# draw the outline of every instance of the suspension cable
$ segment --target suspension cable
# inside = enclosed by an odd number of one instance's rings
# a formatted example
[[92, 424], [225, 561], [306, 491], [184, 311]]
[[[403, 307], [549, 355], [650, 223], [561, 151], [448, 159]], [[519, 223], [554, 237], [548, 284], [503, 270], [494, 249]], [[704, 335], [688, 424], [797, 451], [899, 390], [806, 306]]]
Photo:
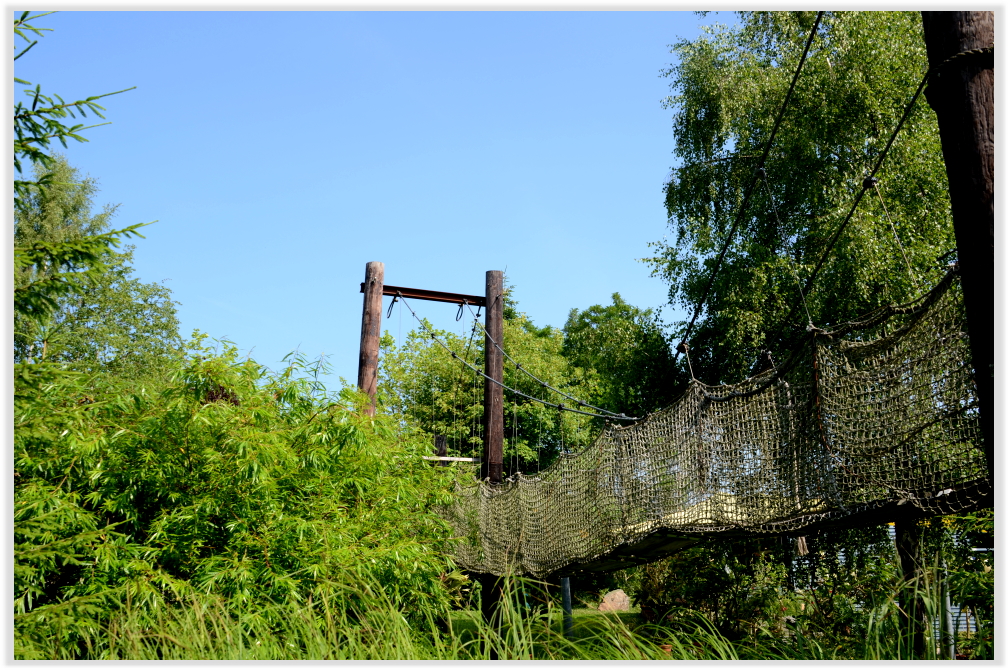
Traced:
[[893, 221], [886, 206], [879, 187], [877, 178], [871, 177], [870, 179], [876, 193], [881, 204], [886, 217], [894, 234], [894, 237], [907, 267], [910, 276], [916, 289], [921, 288], [917, 278], [910, 264], [906, 253], [904, 249]]
[[[727, 238], [718, 256], [707, 282], [701, 299], [697, 304], [692, 317], [683, 336], [682, 341], [687, 341], [695, 323], [709, 295], [714, 279], [720, 268], [727, 250], [734, 238], [755, 186], [757, 179], [757, 173], [755, 170], [746, 189], [743, 200], [739, 208]], [[763, 168], [791, 97], [797, 81], [806, 59], [824, 12], [819, 11], [805, 44], [804, 50], [791, 82], [787, 93], [775, 120], [774, 125], [761, 157], [757, 165], [756, 170]], [[678, 349], [672, 364], [677, 362], [680, 353]]]
[[610, 415], [587, 412], [568, 407], [561, 403], [554, 403], [535, 397], [513, 388], [485, 374], [481, 369], [477, 368], [462, 358], [454, 351], [439, 339], [433, 331], [415, 313], [401, 294], [397, 292], [402, 304], [407, 307], [415, 319], [434, 341], [451, 354], [453, 358], [459, 360], [467, 367], [479, 375], [506, 390], [518, 395], [547, 406], [556, 408], [560, 410], [599, 418], [638, 421], [640, 417], [629, 417], [624, 414], [616, 415]]
[[[823, 252], [817, 264], [805, 284], [803, 295], [808, 295], [818, 274], [832, 250], [835, 244], [853, 216], [865, 194], [875, 182], [875, 177], [895, 140], [913, 109], [928, 80], [931, 70], [927, 70], [910, 102], [906, 106], [904, 112], [883, 150], [880, 154], [870, 174], [863, 180], [861, 188], [845, 218], [837, 228]], [[793, 306], [784, 321], [785, 324], [789, 322], [793, 316], [795, 307]]]
[[[757, 171], [761, 176], [767, 192], [778, 228], [783, 233], [783, 228], [776, 206], [772, 191], [768, 182], [766, 170], [761, 168]], [[789, 268], [796, 281], [808, 319], [810, 325], [812, 321], [804, 293], [802, 290], [801, 283], [793, 264], [792, 259], [794, 245], [792, 243], [789, 250], [789, 255], [787, 262]]]
[[[496, 349], [502, 353], [517, 369], [533, 379], [542, 386], [576, 403], [580, 406], [587, 407], [597, 410], [609, 416], [618, 418], [625, 417], [625, 414], [612, 412], [606, 409], [592, 405], [570, 395], [552, 386], [539, 378], [530, 372], [520, 363], [514, 360], [490, 335], [483, 324], [479, 323], [486, 337], [493, 345]], [[473, 310], [469, 307], [470, 312]]]

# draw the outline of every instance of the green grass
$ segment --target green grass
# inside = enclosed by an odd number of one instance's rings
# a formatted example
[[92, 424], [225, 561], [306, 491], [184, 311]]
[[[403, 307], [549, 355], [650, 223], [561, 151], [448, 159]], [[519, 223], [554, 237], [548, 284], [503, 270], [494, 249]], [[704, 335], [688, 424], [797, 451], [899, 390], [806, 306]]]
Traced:
[[478, 610], [463, 609], [440, 621], [422, 613], [408, 617], [394, 607], [381, 590], [369, 588], [352, 592], [353, 598], [316, 602], [257, 604], [191, 594], [173, 604], [148, 600], [138, 604], [127, 601], [114, 604], [103, 625], [84, 627], [69, 637], [56, 620], [32, 619], [30, 615], [15, 617], [15, 659], [201, 659], [205, 660], [302, 659], [402, 659], [473, 660], [489, 658], [492, 650], [502, 659], [595, 659], [618, 660], [674, 659], [686, 660], [888, 658], [907, 657], [906, 646], [892, 626], [896, 613], [889, 603], [878, 615], [865, 640], [844, 646], [826, 632], [796, 631], [787, 638], [766, 636], [731, 642], [698, 615], [692, 623], [673, 628], [644, 623], [638, 612], [605, 613], [585, 608], [574, 609], [571, 636], [563, 635], [563, 612], [552, 603], [536, 609], [519, 608], [511, 598], [502, 602], [500, 626], [486, 624]]

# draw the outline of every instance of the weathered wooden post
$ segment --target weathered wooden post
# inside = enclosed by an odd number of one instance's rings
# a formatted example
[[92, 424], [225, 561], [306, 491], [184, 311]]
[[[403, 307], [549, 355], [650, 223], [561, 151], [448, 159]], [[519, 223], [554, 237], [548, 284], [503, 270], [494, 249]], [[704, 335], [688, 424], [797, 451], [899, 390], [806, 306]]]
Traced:
[[[503, 347], [503, 271], [486, 271], [485, 359], [484, 370], [488, 378], [484, 380], [484, 444], [481, 474], [492, 486], [502, 482], [503, 459], [503, 389], [498, 382], [503, 382], [503, 355], [494, 343]], [[502, 596], [502, 579], [491, 574], [481, 577], [482, 593], [482, 612], [485, 622], [499, 630], [501, 623], [500, 607]], [[493, 660], [497, 659], [496, 649], [491, 646], [488, 656]]]
[[[435, 454], [439, 457], [447, 457], [447, 439], [445, 435], [435, 434], [434, 439]], [[449, 465], [449, 461], [445, 460], [441, 460], [437, 462], [437, 466], [446, 467]]]
[[485, 373], [489, 379], [484, 379], [484, 457], [482, 467], [482, 476], [489, 479], [491, 484], [500, 484], [502, 480], [503, 454], [503, 390], [500, 384], [503, 380], [503, 355], [494, 343], [503, 346], [503, 273], [499, 271], [486, 271], [486, 306]]
[[377, 375], [380, 337], [381, 331], [382, 301], [384, 278], [384, 266], [382, 262], [368, 262], [366, 266], [365, 280], [362, 289], [364, 293], [358, 374], [358, 387], [370, 396], [371, 402], [366, 411], [369, 416], [374, 416], [376, 409]]
[[931, 73], [925, 97], [936, 113], [949, 186], [949, 190], [972, 357], [975, 373], [988, 474], [993, 480], [993, 387], [994, 315], [989, 292], [993, 286], [994, 250], [994, 57], [994, 12], [922, 11], [925, 44]]

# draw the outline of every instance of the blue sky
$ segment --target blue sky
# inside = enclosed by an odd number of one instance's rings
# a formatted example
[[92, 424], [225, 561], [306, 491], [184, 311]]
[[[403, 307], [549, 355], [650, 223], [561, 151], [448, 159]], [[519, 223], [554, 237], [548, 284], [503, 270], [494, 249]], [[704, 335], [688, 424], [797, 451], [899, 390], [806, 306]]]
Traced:
[[[670, 82], [659, 75], [672, 61], [669, 44], [698, 36], [702, 24], [731, 21], [731, 16], [668, 12], [67, 12], [39, 19], [38, 25], [53, 28], [18, 64], [14, 74], [68, 100], [135, 86], [135, 90], [104, 100], [110, 125], [88, 131], [89, 143], [69, 146], [70, 162], [100, 182], [97, 204], [121, 203], [115, 226], [158, 220], [137, 243], [135, 269], [143, 281], [166, 281], [179, 305], [183, 335], [197, 328], [215, 338], [228, 338], [261, 363], [276, 368], [285, 354], [297, 348], [310, 357], [327, 354], [335, 376], [356, 380], [361, 308], [360, 286], [366, 261], [384, 261], [386, 284], [481, 294], [486, 270], [506, 270], [520, 307], [536, 324], [562, 326], [570, 309], [609, 303], [612, 292], [643, 308], [665, 304], [668, 288], [639, 259], [667, 232], [661, 187], [673, 163], [672, 111], [661, 108]], [[413, 302], [438, 327], [457, 329], [454, 305]], [[398, 337], [400, 316], [394, 313], [386, 328]], [[402, 317], [402, 336], [413, 326], [408, 313]]]

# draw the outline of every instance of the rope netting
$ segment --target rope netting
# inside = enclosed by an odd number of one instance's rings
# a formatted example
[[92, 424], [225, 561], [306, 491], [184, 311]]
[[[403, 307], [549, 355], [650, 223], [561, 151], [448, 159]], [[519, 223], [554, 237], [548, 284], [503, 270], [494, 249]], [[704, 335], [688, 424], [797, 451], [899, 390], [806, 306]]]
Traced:
[[631, 426], [607, 426], [585, 450], [566, 455], [535, 476], [519, 474], [497, 487], [481, 481], [460, 482], [454, 504], [443, 511], [459, 533], [453, 555], [460, 566], [479, 573], [545, 575], [580, 570], [605, 570], [659, 558], [697, 537], [721, 534], [788, 534], [821, 526], [889, 521], [900, 513], [931, 514], [955, 513], [987, 504], [989, 493], [959, 280], [952, 272], [928, 294], [908, 305], [882, 308], [860, 320], [827, 330], [811, 329], [803, 344], [780, 366], [733, 385], [709, 386], [695, 380], [676, 403]]

